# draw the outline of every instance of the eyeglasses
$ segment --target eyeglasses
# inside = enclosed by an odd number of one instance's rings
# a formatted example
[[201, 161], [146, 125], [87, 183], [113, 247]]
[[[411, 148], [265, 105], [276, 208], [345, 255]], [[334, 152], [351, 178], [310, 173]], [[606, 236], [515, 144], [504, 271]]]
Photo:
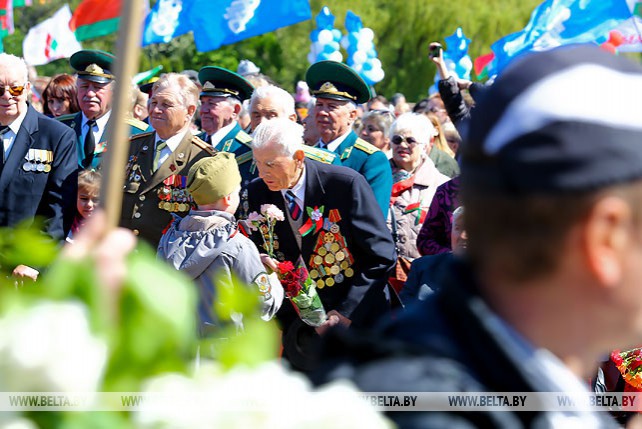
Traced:
[[408, 145], [409, 146], [413, 146], [419, 144], [420, 144], [415, 138], [411, 137], [404, 137], [400, 135], [395, 135], [391, 138], [391, 142], [396, 145], [400, 145], [401, 143], [405, 141]]
[[5, 90], [7, 90], [11, 96], [21, 96], [25, 88], [25, 84], [21, 86], [12, 86], [8, 87], [0, 86], [0, 96], [4, 96]]
[[389, 110], [375, 109], [373, 110], [371, 110], [367, 113], [371, 113], [383, 116], [386, 116], [394, 121], [395, 117], [394, 113]]

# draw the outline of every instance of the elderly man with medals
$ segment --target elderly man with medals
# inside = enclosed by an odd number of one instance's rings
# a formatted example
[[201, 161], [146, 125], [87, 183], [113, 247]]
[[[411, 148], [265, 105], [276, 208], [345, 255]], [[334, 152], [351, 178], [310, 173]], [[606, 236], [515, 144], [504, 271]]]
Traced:
[[200, 159], [215, 153], [211, 146], [192, 134], [189, 129], [192, 117], [196, 111], [198, 103], [198, 88], [188, 77], [170, 72], [154, 83], [153, 92], [150, 104], [150, 122], [155, 131], [141, 134], [131, 138], [129, 155], [126, 167], [126, 179], [120, 225], [129, 229], [156, 248], [164, 230], [172, 220], [172, 214], [185, 215], [191, 209], [193, 202], [186, 188], [187, 174], [191, 166]]
[[[297, 369], [309, 371], [315, 368], [316, 362], [315, 350], [319, 334], [323, 335], [329, 327], [337, 325], [361, 330], [372, 327], [390, 308], [385, 277], [395, 261], [394, 244], [371, 188], [362, 175], [349, 168], [326, 164], [307, 158], [303, 150], [302, 127], [286, 117], [263, 122], [254, 132], [253, 151], [260, 178], [252, 181], [248, 187], [250, 210], [258, 213], [262, 205], [271, 204], [285, 212], [285, 220], [278, 221], [271, 232], [274, 254], [261, 256], [265, 265], [275, 270], [279, 261], [297, 262], [301, 256], [329, 317], [324, 324], [315, 329], [302, 322], [289, 302], [284, 304], [277, 315], [283, 330], [284, 357]], [[263, 228], [259, 228], [251, 237], [263, 252]]]

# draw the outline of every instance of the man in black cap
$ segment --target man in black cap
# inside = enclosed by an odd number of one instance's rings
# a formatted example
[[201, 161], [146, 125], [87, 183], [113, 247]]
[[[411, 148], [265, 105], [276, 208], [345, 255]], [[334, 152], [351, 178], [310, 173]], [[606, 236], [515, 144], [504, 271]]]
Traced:
[[[84, 169], [91, 168], [95, 169], [99, 168], [103, 153], [107, 150], [106, 143], [106, 131], [111, 116], [114, 75], [112, 69], [115, 58], [112, 54], [97, 50], [82, 50], [73, 54], [70, 58], [70, 64], [77, 74], [77, 97], [81, 111], [74, 114], [60, 116], [57, 119], [73, 128], [77, 137], [77, 150], [79, 167]], [[124, 119], [130, 127], [130, 135], [134, 135], [148, 130], [149, 125], [132, 117]]]
[[254, 88], [248, 81], [236, 73], [220, 67], [206, 66], [199, 71], [198, 78], [202, 85], [200, 96], [201, 105], [200, 109], [201, 127], [205, 132], [199, 137], [211, 144], [213, 148], [219, 151], [234, 153], [242, 176], [242, 186], [244, 190], [249, 182], [256, 177], [256, 170], [252, 163], [251, 142], [251, 137], [243, 131], [237, 120], [242, 108], [242, 102], [250, 97]]
[[[363, 391], [472, 392], [570, 392], [588, 395], [588, 379], [594, 375], [599, 361], [612, 350], [639, 347], [642, 336], [642, 126], [642, 102], [632, 94], [642, 94], [642, 67], [592, 46], [573, 46], [527, 55], [508, 67], [479, 102], [472, 114], [469, 134], [462, 153], [462, 188], [468, 238], [467, 259], [453, 261], [448, 279], [437, 294], [413, 308], [382, 329], [382, 336], [360, 344], [335, 338], [332, 351], [351, 349], [352, 364], [338, 363], [326, 378], [349, 374]], [[493, 427], [512, 428], [535, 427], [617, 427], [608, 414], [576, 409], [559, 410], [556, 403], [538, 403], [534, 395], [527, 395], [526, 408], [502, 408], [499, 412], [480, 407], [473, 412], [457, 413], [456, 406], [431, 413], [391, 413], [400, 427]]]
[[364, 103], [371, 99], [371, 90], [357, 73], [345, 64], [333, 61], [321, 61], [310, 66], [306, 73], [306, 81], [317, 101], [313, 112], [318, 130], [321, 137], [318, 146], [338, 154], [343, 165], [355, 170], [364, 176], [374, 191], [377, 202], [384, 216], [387, 217], [392, 187], [392, 172], [386, 155], [374, 146], [359, 138], [351, 127], [357, 116], [357, 103]]

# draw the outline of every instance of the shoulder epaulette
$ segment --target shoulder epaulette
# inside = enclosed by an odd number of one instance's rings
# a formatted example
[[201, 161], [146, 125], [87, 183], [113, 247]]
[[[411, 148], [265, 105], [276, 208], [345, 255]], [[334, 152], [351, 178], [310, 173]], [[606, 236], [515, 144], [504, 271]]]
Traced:
[[149, 132], [140, 133], [135, 135], [130, 136], [130, 141], [132, 141], [145, 137], [149, 136], [153, 134], [153, 131], [149, 131]]
[[253, 159], [253, 152], [251, 151], [249, 151], [245, 153], [237, 156], [235, 158], [237, 162], [238, 165], [240, 165]]
[[379, 149], [373, 145], [360, 138], [358, 138], [355, 143], [354, 147], [363, 151], [369, 154], [372, 154], [378, 151], [379, 151]]
[[245, 145], [251, 148], [252, 137], [243, 131], [239, 131], [235, 137], [236, 140]]
[[192, 136], [192, 138], [191, 142], [198, 147], [203, 150], [212, 155], [216, 154], [218, 151], [216, 150], [208, 143], [196, 136]]
[[318, 161], [328, 164], [332, 164], [337, 155], [328, 151], [308, 146], [303, 146], [303, 150], [307, 158]]
[[55, 119], [59, 121], [64, 121], [73, 120], [77, 114], [78, 113], [69, 113], [71, 114], [67, 114], [56, 117]]
[[148, 130], [149, 126], [148, 124], [135, 118], [126, 118], [125, 121], [127, 124], [136, 128], [144, 131]]

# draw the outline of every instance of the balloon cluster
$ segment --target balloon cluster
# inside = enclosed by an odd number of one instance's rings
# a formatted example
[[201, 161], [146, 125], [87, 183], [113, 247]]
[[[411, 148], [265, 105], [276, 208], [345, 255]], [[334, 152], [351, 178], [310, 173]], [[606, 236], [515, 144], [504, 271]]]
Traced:
[[343, 61], [343, 56], [339, 50], [342, 35], [340, 30], [333, 28], [335, 17], [331, 13], [328, 7], [325, 5], [316, 17], [317, 28], [311, 32], [310, 37], [312, 43], [310, 52], [307, 57], [310, 64], [325, 60], [331, 60], [339, 62]]
[[622, 34], [618, 30], [613, 30], [609, 32], [609, 36], [608, 40], [600, 45], [601, 48], [605, 50], [614, 54], [617, 54], [617, 49], [624, 41]]
[[382, 80], [385, 76], [381, 62], [377, 57], [377, 52], [374, 46], [374, 33], [372, 29], [368, 28], [364, 28], [360, 17], [349, 10], [346, 15], [345, 24], [348, 34], [342, 38], [341, 44], [346, 50], [348, 54], [347, 64], [355, 70], [364, 80], [368, 85], [372, 85]]
[[[453, 34], [445, 38], [447, 49], [443, 54], [445, 64], [451, 74], [459, 79], [470, 80], [470, 74], [473, 67], [473, 62], [468, 54], [468, 50], [471, 40], [465, 36], [462, 28], [458, 27]], [[440, 80], [439, 75], [435, 75], [435, 85], [430, 89], [430, 93], [437, 92], [437, 82]]]

